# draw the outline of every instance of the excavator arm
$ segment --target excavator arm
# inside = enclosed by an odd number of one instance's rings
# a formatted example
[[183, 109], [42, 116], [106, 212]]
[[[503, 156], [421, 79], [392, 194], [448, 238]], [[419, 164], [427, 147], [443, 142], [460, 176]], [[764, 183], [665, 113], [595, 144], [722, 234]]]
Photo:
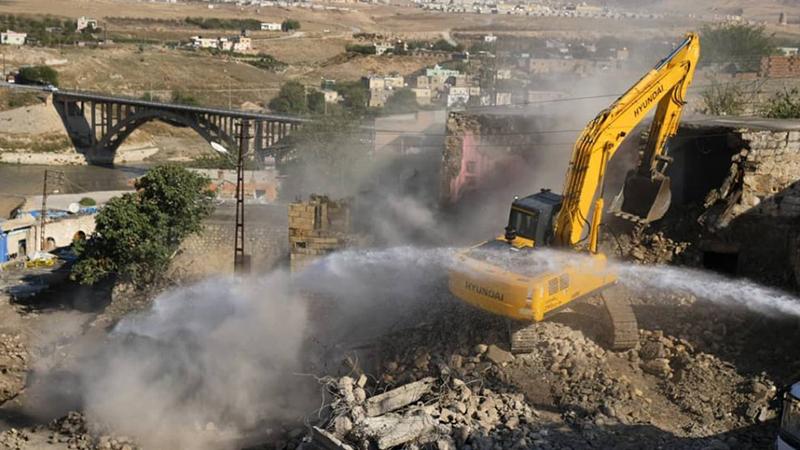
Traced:
[[[669, 203], [669, 181], [664, 173], [668, 160], [665, 153], [667, 140], [677, 132], [686, 92], [692, 80], [699, 55], [699, 36], [690, 32], [684, 41], [671, 53], [610, 106], [589, 123], [575, 145], [566, 177], [563, 193], [563, 203], [554, 225], [554, 245], [574, 247], [586, 239], [584, 229], [589, 228], [589, 250], [596, 253], [603, 206], [602, 186], [607, 165], [623, 141], [652, 109], [656, 108], [645, 153], [637, 171], [629, 176], [624, 189], [627, 200], [621, 194], [615, 203], [624, 212], [629, 207], [631, 215], [640, 215], [643, 221], [657, 220], [665, 213]], [[646, 207], [646, 214], [632, 200], [635, 195], [651, 205]]]

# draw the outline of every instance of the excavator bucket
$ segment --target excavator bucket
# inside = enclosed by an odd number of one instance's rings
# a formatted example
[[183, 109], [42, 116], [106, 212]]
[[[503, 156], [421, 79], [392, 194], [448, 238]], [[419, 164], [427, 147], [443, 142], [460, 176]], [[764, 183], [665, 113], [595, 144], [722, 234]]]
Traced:
[[671, 201], [670, 178], [665, 176], [654, 178], [631, 170], [627, 175], [625, 183], [620, 193], [616, 196], [611, 205], [610, 212], [627, 220], [640, 223], [648, 223], [658, 220], [664, 216], [670, 205]]

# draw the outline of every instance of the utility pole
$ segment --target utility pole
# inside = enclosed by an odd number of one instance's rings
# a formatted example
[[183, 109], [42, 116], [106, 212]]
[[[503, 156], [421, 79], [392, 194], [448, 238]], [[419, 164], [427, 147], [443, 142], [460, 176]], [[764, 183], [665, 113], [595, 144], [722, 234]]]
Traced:
[[250, 122], [246, 119], [242, 119], [240, 123], [239, 144], [239, 148], [237, 161], [236, 208], [235, 240], [234, 259], [234, 274], [248, 273], [250, 269], [250, 255], [245, 255], [244, 250], [244, 156], [248, 151]]
[[43, 182], [43, 186], [42, 205], [40, 217], [40, 251], [46, 251], [46, 238], [45, 229], [47, 214], [48, 179], [49, 172], [53, 172], [57, 175], [57, 179], [60, 181], [62, 173], [57, 171], [50, 171], [45, 169]]
[[40, 251], [44, 252], [46, 250], [45, 245], [46, 245], [45, 236], [46, 211], [47, 189], [48, 174], [48, 170], [46, 168], [44, 172], [43, 188], [42, 203], [42, 207], [40, 213]]

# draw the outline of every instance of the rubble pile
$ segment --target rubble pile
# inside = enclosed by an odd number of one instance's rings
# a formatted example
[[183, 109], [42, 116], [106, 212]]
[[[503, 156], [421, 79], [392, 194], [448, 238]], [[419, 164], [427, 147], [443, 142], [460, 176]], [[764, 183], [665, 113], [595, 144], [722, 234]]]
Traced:
[[538, 422], [538, 413], [525, 402], [522, 394], [496, 392], [484, 386], [478, 380], [466, 381], [451, 375], [445, 369], [439, 378], [427, 377], [384, 392], [370, 395], [368, 391], [378, 392], [367, 384], [368, 379], [364, 374], [356, 379], [347, 376], [337, 379], [333, 391], [334, 400], [330, 406], [335, 413], [325, 430], [316, 428], [312, 436], [314, 441], [340, 442], [343, 448], [350, 444], [357, 448], [366, 448], [373, 445], [380, 449], [429, 444], [439, 449], [465, 448], [470, 443], [486, 449], [481, 443], [503, 443], [504, 448], [528, 448], [528, 443], [542, 437], [526, 427]]
[[0, 433], [0, 446], [5, 449], [14, 450], [21, 450], [26, 448], [30, 440], [29, 433], [25, 430], [14, 428], [12, 428]]
[[[329, 401], [323, 419], [301, 444], [310, 448], [346, 449], [369, 448], [495, 449], [612, 447], [639, 448], [643, 442], [668, 448], [759, 448], [773, 437], [760, 424], [775, 417], [776, 385], [767, 374], [748, 376], [718, 355], [699, 350], [724, 349], [716, 340], [704, 340], [704, 330], [719, 331], [726, 338], [725, 325], [675, 318], [674, 322], [688, 325], [670, 329], [676, 336], [659, 329], [641, 329], [638, 347], [625, 352], [608, 352], [582, 331], [552, 320], [535, 326], [538, 343], [531, 353], [514, 355], [504, 349], [501, 330], [485, 317], [474, 317], [460, 308], [455, 308], [413, 331], [391, 336], [380, 347], [375, 372], [354, 367], [351, 375], [326, 380]], [[674, 308], [691, 308], [694, 298], [667, 298]], [[744, 430], [735, 435], [727, 435], [733, 430]], [[459, 333], [452, 332], [458, 322]]]
[[51, 433], [48, 439], [48, 443], [66, 443], [70, 449], [88, 450], [94, 448], [94, 442], [88, 431], [87, 423], [85, 418], [82, 414], [72, 411], [65, 416], [55, 420], [51, 423], [49, 428]]
[[17, 396], [21, 389], [24, 387], [27, 375], [28, 361], [28, 354], [19, 335], [2, 333], [0, 336], [0, 404]]
[[621, 258], [643, 264], [664, 264], [674, 262], [676, 258], [684, 254], [690, 248], [690, 243], [673, 240], [660, 231], [654, 232], [644, 228], [638, 228], [632, 232], [606, 240], [611, 247], [609, 254], [618, 254]]
[[66, 444], [67, 448], [79, 450], [137, 450], [138, 448], [131, 438], [95, 432], [103, 427], [90, 425], [82, 413], [71, 411], [66, 415], [51, 422], [48, 428], [49, 432], [47, 444]]

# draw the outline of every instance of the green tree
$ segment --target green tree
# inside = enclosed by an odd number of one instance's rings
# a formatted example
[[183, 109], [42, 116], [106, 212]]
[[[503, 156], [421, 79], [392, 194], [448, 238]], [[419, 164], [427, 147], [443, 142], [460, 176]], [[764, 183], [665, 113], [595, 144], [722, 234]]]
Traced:
[[308, 106], [305, 87], [299, 81], [288, 81], [281, 86], [278, 95], [269, 102], [268, 105], [271, 111], [288, 114], [304, 114], [308, 112]]
[[393, 95], [388, 98], [384, 106], [384, 112], [392, 114], [407, 113], [419, 110], [419, 106], [416, 99], [416, 94], [411, 89], [406, 88], [400, 89], [393, 93]]
[[158, 210], [169, 212], [166, 218], [168, 227], [167, 234], [170, 245], [176, 245], [186, 236], [200, 230], [200, 221], [211, 212], [211, 202], [213, 195], [208, 189], [209, 183], [208, 179], [177, 165], [162, 165], [150, 171], [136, 182], [135, 186], [142, 201], [154, 204]]
[[342, 106], [352, 114], [361, 115], [367, 112], [369, 98], [369, 94], [368, 90], [364, 84], [355, 80], [354, 82], [348, 82], [338, 83], [335, 88], [336, 90], [342, 98]]
[[784, 89], [783, 91], [777, 93], [767, 101], [764, 107], [763, 115], [768, 118], [787, 119], [796, 119], [800, 118], [800, 90], [793, 88], [789, 90]]
[[300, 25], [299, 21], [292, 19], [287, 19], [282, 22], [281, 27], [282, 31], [286, 32], [294, 30], [300, 29]]
[[321, 92], [314, 90], [307, 95], [307, 99], [308, 109], [310, 113], [315, 114], [325, 114], [326, 108], [325, 95]]
[[432, 44], [431, 49], [438, 51], [447, 51], [451, 52], [456, 51], [463, 51], [465, 47], [461, 44], [452, 44], [448, 41], [444, 39], [440, 39]]
[[762, 57], [775, 53], [776, 49], [772, 36], [767, 35], [763, 26], [755, 26], [744, 24], [726, 24], [714, 26], [706, 26], [701, 29], [701, 37], [702, 47], [700, 65], [733, 63], [739, 70], [749, 71], [755, 71], [759, 69]]
[[212, 196], [208, 188], [209, 179], [177, 166], [169, 165], [154, 168], [136, 183], [137, 192], [111, 199], [97, 215], [95, 230], [88, 240], [74, 243], [78, 259], [72, 269], [71, 278], [85, 284], [93, 284], [112, 276], [119, 276], [140, 288], [157, 281], [164, 272], [183, 238], [200, 229], [201, 220], [210, 213]]
[[50, 84], [54, 86], [58, 86], [58, 72], [54, 69], [48, 66], [34, 66], [30, 67], [25, 67], [19, 70], [18, 81], [22, 84], [37, 84], [46, 85]]
[[371, 44], [366, 45], [354, 44], [347, 44], [346, 47], [346, 51], [352, 53], [357, 53], [367, 55], [372, 55], [376, 54], [376, 47]]

